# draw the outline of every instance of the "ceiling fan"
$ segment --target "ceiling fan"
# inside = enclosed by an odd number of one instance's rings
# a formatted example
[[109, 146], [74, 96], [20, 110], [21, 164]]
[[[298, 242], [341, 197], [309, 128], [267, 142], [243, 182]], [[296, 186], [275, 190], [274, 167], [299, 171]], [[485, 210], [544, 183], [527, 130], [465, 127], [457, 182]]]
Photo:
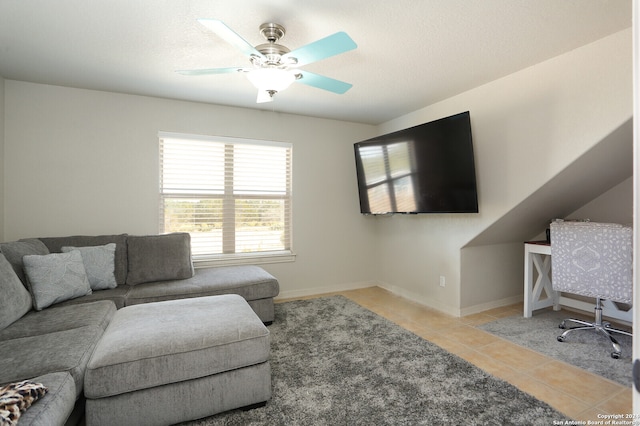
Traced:
[[213, 19], [198, 19], [199, 22], [227, 42], [240, 50], [249, 57], [250, 67], [235, 67], [189, 70], [177, 70], [176, 72], [185, 75], [197, 75], [220, 74], [238, 72], [245, 73], [250, 82], [258, 89], [257, 103], [271, 102], [276, 93], [285, 89], [294, 82], [298, 82], [317, 88], [339, 94], [343, 94], [351, 88], [352, 84], [341, 81], [299, 69], [299, 67], [349, 51], [357, 47], [356, 43], [344, 32], [339, 32], [301, 47], [292, 51], [286, 47], [276, 42], [285, 35], [285, 29], [282, 25], [274, 23], [264, 23], [259, 28], [261, 34], [266, 38], [267, 42], [254, 47], [221, 21]]

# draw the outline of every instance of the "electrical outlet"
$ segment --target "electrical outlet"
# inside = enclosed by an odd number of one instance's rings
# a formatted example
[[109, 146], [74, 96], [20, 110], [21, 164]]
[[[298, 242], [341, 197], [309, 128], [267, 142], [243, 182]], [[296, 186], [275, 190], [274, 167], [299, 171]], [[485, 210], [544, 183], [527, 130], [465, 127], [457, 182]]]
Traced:
[[445, 285], [445, 276], [443, 276], [441, 275], [439, 279], [439, 283], [440, 287], [445, 287], [446, 283]]

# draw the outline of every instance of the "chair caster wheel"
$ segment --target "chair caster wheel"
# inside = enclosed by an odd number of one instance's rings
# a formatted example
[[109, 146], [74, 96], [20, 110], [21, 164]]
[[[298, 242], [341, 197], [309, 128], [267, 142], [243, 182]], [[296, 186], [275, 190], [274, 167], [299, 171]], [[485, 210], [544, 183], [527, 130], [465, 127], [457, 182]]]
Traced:
[[560, 342], [564, 342], [565, 338], [561, 335], [557, 337], [557, 341]]
[[566, 329], [565, 323], [563, 322], [559, 324], [558, 328], [562, 329]]
[[619, 359], [621, 354], [620, 352], [612, 352], [611, 355], [612, 358], [615, 359]]

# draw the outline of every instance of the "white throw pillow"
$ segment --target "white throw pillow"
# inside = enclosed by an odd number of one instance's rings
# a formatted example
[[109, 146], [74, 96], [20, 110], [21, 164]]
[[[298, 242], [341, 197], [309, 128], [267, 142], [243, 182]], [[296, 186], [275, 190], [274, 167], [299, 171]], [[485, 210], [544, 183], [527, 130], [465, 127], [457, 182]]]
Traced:
[[116, 243], [111, 243], [101, 246], [73, 247], [62, 247], [61, 250], [64, 253], [70, 252], [76, 250], [80, 251], [90, 286], [92, 290], [100, 290], [116, 288], [117, 284], [115, 277], [115, 257]]
[[34, 308], [39, 311], [53, 304], [90, 294], [92, 293], [86, 273], [80, 251], [76, 250], [66, 253], [57, 253], [45, 255], [28, 255], [23, 257], [24, 266], [32, 296]]

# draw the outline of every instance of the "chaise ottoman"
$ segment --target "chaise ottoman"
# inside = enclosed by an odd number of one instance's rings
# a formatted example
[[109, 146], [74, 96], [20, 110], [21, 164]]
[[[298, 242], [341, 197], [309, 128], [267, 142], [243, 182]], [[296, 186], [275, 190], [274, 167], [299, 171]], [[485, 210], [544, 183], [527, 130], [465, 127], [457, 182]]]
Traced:
[[84, 392], [86, 399], [86, 422], [87, 426], [102, 425], [151, 425], [170, 424], [201, 418], [225, 411], [266, 402], [271, 396], [270, 346], [269, 331], [243, 298], [237, 295], [221, 295], [159, 302], [130, 306], [118, 310], [95, 349], [85, 372]]

